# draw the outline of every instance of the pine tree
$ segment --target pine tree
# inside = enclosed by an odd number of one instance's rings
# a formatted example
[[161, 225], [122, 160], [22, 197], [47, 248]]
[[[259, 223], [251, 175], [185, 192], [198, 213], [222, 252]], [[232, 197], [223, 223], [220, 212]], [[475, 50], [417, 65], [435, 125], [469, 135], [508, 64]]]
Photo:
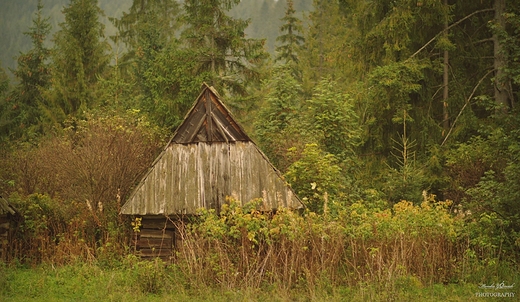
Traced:
[[125, 81], [133, 83], [133, 94], [128, 102], [128, 106], [141, 109], [148, 114], [158, 125], [173, 128], [178, 124], [187, 109], [180, 82], [187, 80], [180, 75], [179, 69], [183, 69], [182, 65], [171, 68], [176, 63], [185, 62], [184, 56], [179, 49], [179, 42], [175, 36], [180, 25], [179, 21], [180, 7], [176, 0], [134, 0], [129, 13], [124, 13], [120, 19], [112, 20], [119, 30], [117, 38], [125, 43], [128, 51], [122, 58], [120, 65], [122, 69], [121, 75]]
[[109, 48], [108, 44], [104, 38], [104, 26], [98, 19], [103, 14], [97, 4], [97, 0], [71, 0], [68, 6], [64, 8], [65, 22], [60, 24], [61, 30], [54, 35], [55, 46], [52, 52], [53, 64], [53, 74], [54, 94], [49, 98], [53, 101], [48, 105], [51, 112], [47, 111], [50, 118], [59, 121], [70, 115], [75, 116], [95, 106], [97, 102], [96, 95], [96, 86], [98, 79], [103, 73], [109, 62], [108, 52]]
[[48, 61], [50, 55], [50, 51], [44, 44], [45, 40], [51, 29], [49, 19], [42, 16], [43, 5], [40, 0], [38, 2], [36, 15], [33, 19], [33, 24], [25, 34], [31, 38], [33, 48], [25, 53], [21, 53], [17, 59], [18, 67], [13, 72], [18, 81], [18, 83], [10, 97], [17, 105], [17, 123], [21, 131], [31, 136], [42, 131], [41, 127], [37, 129], [32, 128], [40, 124], [41, 115], [40, 109], [43, 99], [43, 92], [50, 87], [50, 69]]
[[6, 96], [9, 90], [9, 78], [6, 73], [0, 62], [0, 143], [7, 142], [10, 138], [10, 134], [12, 130], [12, 126], [14, 117], [13, 110], [13, 105]]
[[293, 71], [293, 75], [297, 78], [301, 78], [301, 75], [297, 68], [299, 62], [298, 55], [301, 46], [305, 41], [304, 37], [299, 34], [303, 32], [301, 21], [295, 15], [294, 5], [292, 0], [287, 0], [287, 4], [285, 16], [281, 19], [284, 23], [280, 28], [280, 30], [283, 34], [277, 37], [276, 41], [280, 42], [282, 44], [276, 47], [277, 54], [275, 60], [276, 61], [281, 61], [284, 63], [289, 65]]
[[186, 28], [181, 35], [187, 43], [187, 48], [194, 53], [197, 66], [193, 73], [198, 74], [205, 73], [208, 82], [212, 85], [218, 87], [222, 93], [230, 92], [241, 94], [246, 94], [244, 83], [259, 76], [254, 69], [255, 64], [262, 62], [266, 55], [263, 47], [264, 41], [246, 38], [244, 31], [248, 25], [248, 21], [230, 18], [227, 13], [240, 0], [185, 0], [184, 5]]

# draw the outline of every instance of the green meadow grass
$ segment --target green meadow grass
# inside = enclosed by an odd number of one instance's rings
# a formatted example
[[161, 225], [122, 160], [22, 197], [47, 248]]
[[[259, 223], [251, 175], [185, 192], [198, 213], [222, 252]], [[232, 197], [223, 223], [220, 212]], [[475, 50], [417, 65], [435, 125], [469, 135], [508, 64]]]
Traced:
[[[488, 301], [493, 298], [476, 297], [476, 293], [483, 290], [476, 284], [465, 283], [453, 284], [436, 284], [425, 286], [416, 277], [401, 277], [388, 284], [372, 284], [362, 283], [349, 287], [345, 286], [335, 287], [323, 283], [312, 288], [300, 286], [287, 290], [276, 284], [268, 284], [258, 288], [237, 288], [225, 289], [216, 285], [189, 284], [180, 272], [170, 267], [155, 266], [149, 262], [137, 262], [132, 265], [120, 265], [116, 267], [102, 267], [98, 265], [81, 263], [59, 267], [44, 265], [33, 268], [0, 266], [0, 301], [154, 301], [354, 301]], [[519, 284], [518, 275], [512, 280], [504, 280], [506, 284]], [[510, 299], [506, 298], [501, 300], [519, 301], [519, 295]], [[518, 291], [517, 286], [510, 291]]]

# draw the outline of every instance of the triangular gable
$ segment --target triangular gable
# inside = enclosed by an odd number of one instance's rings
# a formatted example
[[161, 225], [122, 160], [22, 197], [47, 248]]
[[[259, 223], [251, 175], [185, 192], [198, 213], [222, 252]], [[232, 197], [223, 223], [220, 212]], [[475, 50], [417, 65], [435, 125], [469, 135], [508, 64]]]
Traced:
[[120, 213], [130, 215], [160, 215], [195, 214], [198, 208], [219, 209], [228, 195], [243, 203], [258, 198], [263, 199], [259, 210], [270, 211], [281, 207], [295, 209], [302, 208], [303, 204], [285, 181], [279, 171], [272, 165], [264, 154], [250, 139], [232, 117], [229, 111], [220, 100], [216, 92], [204, 83], [202, 92], [164, 150], [156, 159], [147, 173], [122, 207]]
[[203, 83], [203, 90], [182, 123], [174, 134], [171, 142], [184, 144], [188, 143], [205, 142], [223, 142], [246, 141], [250, 140], [241, 127], [233, 119], [229, 111], [220, 100], [216, 91], [207, 85]]
[[18, 211], [6, 200], [2, 197], [0, 195], [0, 215], [9, 214], [7, 213], [14, 215], [18, 213]]

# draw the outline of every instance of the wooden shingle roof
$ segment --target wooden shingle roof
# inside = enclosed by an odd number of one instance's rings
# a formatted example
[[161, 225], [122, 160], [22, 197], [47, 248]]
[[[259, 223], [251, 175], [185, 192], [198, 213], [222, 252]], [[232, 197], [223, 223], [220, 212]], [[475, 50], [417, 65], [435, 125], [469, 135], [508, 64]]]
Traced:
[[203, 89], [194, 105], [188, 113], [182, 123], [177, 129], [172, 138], [171, 142], [184, 144], [188, 143], [205, 142], [225, 142], [246, 141], [250, 140], [243, 130], [235, 121], [231, 116], [229, 111], [220, 100], [216, 91], [211, 87], [203, 83]]
[[0, 196], [0, 215], [10, 214], [14, 215], [18, 212], [17, 211], [12, 205], [11, 206], [7, 200]]

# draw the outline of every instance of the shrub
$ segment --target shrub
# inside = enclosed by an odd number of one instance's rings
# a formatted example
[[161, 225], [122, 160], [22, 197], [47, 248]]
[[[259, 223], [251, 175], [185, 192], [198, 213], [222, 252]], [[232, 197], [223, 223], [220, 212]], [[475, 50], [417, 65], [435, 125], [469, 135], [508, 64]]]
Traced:
[[[323, 213], [326, 196], [330, 196], [333, 199], [342, 199], [345, 189], [344, 185], [345, 179], [341, 172], [336, 156], [321, 150], [317, 144], [307, 144], [301, 154], [300, 158], [289, 166], [287, 173], [285, 175], [299, 196], [301, 196], [306, 206], [312, 211], [318, 213]], [[290, 148], [289, 153], [297, 153], [296, 148]]]
[[197, 222], [190, 224], [184, 234], [184, 242], [178, 256], [179, 268], [197, 284], [217, 284], [225, 288], [248, 287], [257, 287], [263, 284], [278, 284], [286, 289], [298, 287], [314, 288], [318, 284], [353, 285], [359, 282], [392, 282], [397, 278], [412, 276], [422, 283], [446, 282], [457, 276], [456, 262], [463, 257], [458, 243], [465, 238], [461, 237], [462, 220], [448, 213], [449, 202], [436, 202], [431, 197], [418, 206], [405, 201], [396, 204], [393, 209], [381, 210], [367, 207], [361, 202], [355, 203], [339, 212], [337, 216], [321, 215], [307, 211], [303, 216], [282, 208], [273, 215], [258, 212], [250, 205], [242, 209], [234, 200], [223, 207], [219, 217], [214, 211], [203, 210]]
[[6, 165], [10, 174], [8, 178], [13, 185], [12, 189], [20, 193], [13, 196], [13, 202], [17, 203], [26, 218], [19, 236], [20, 251], [33, 251], [28, 254], [19, 251], [19, 256], [30, 262], [50, 261], [67, 262], [77, 258], [91, 260], [95, 257], [107, 263], [118, 257], [126, 251], [125, 246], [129, 243], [124, 218], [119, 215], [121, 203], [129, 194], [132, 187], [148, 167], [159, 148], [160, 131], [145, 121], [136, 110], [119, 116], [99, 113], [88, 114], [84, 120], [71, 120], [61, 134], [43, 141], [39, 145], [15, 150], [10, 158], [6, 159]]
[[47, 195], [35, 193], [24, 197], [15, 194], [10, 197], [10, 202], [19, 210], [23, 217], [12, 243], [12, 256], [26, 263], [35, 264], [42, 262], [61, 263], [69, 263], [79, 259], [89, 259], [94, 255], [93, 248], [95, 244], [95, 233], [94, 229], [95, 223], [85, 205], [72, 202], [67, 203], [51, 198]]
[[455, 261], [460, 257], [457, 247], [459, 243], [462, 220], [449, 214], [448, 209], [450, 202], [436, 202], [431, 198], [420, 205], [415, 205], [410, 202], [405, 201], [395, 204], [392, 210], [370, 210], [361, 202], [355, 203], [343, 212], [341, 220], [346, 232], [350, 257], [347, 258], [348, 265], [356, 280], [362, 280], [389, 281], [398, 276], [409, 275], [417, 276], [424, 282], [431, 283], [448, 281], [456, 272]]

